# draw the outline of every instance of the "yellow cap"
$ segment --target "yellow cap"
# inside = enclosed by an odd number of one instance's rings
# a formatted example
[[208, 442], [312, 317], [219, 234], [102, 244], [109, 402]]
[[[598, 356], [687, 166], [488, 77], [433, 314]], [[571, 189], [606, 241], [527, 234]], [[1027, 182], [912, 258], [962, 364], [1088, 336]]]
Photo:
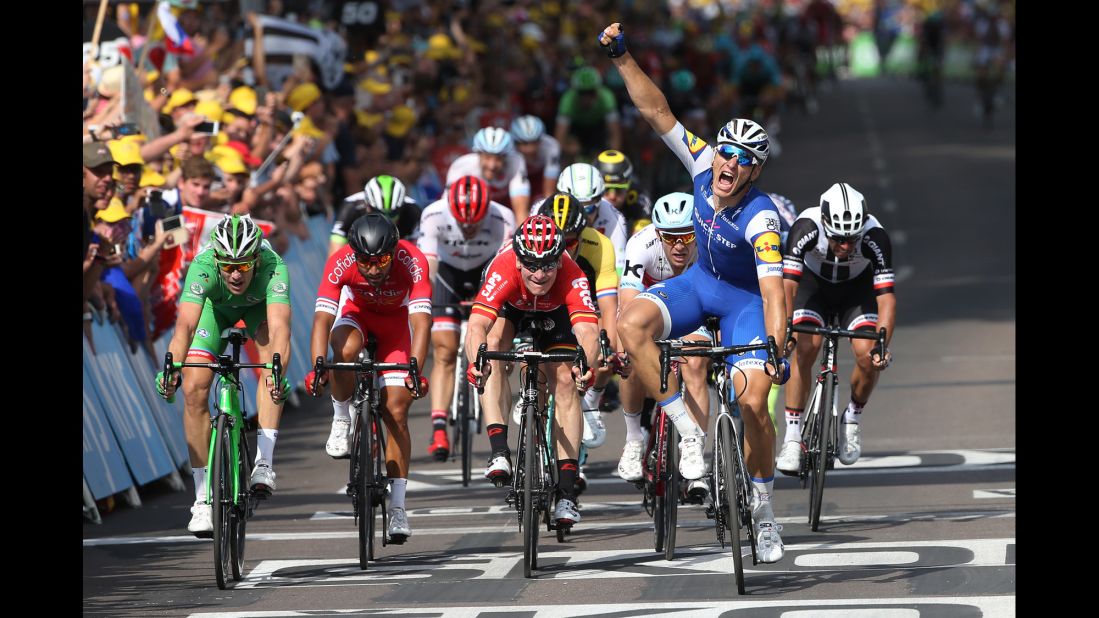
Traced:
[[115, 197], [110, 201], [109, 206], [105, 209], [98, 211], [95, 217], [108, 223], [113, 223], [131, 217], [131, 214], [127, 212], [122, 202], [119, 198]]
[[168, 102], [163, 109], [166, 114], [177, 108], [188, 104], [196, 100], [192, 91], [185, 88], [181, 88], [172, 92]]
[[149, 186], [154, 187], [161, 187], [167, 183], [166, 178], [162, 175], [146, 167], [139, 182], [139, 187], [145, 187]]
[[140, 145], [132, 141], [112, 140], [107, 143], [113, 158], [120, 167], [138, 164], [144, 166], [145, 162], [140, 153]]
[[318, 139], [322, 138], [326, 135], [325, 132], [316, 127], [309, 116], [302, 119], [298, 129], [293, 133], [298, 134], [303, 134]]
[[392, 91], [392, 87], [390, 83], [372, 78], [367, 78], [358, 83], [359, 88], [368, 92], [374, 95], [382, 95], [390, 93]]
[[461, 52], [452, 42], [449, 36], [443, 33], [438, 33], [431, 36], [428, 41], [428, 47], [426, 53], [427, 57], [434, 60], [438, 60], [455, 59], [461, 56]]
[[214, 100], [206, 100], [198, 103], [195, 108], [195, 113], [205, 116], [208, 121], [212, 122], [217, 121], [221, 121], [224, 111], [220, 103]]
[[251, 88], [246, 86], [242, 86], [235, 89], [230, 93], [228, 101], [230, 109], [235, 109], [248, 115], [254, 115], [258, 104], [256, 91]]
[[295, 111], [303, 111], [311, 105], [321, 97], [321, 93], [318, 87], [312, 83], [305, 83], [295, 87], [287, 97], [287, 104]]
[[415, 125], [417, 118], [415, 112], [409, 106], [401, 105], [394, 108], [386, 121], [384, 129], [386, 134], [392, 137], [400, 138], [405, 136]]

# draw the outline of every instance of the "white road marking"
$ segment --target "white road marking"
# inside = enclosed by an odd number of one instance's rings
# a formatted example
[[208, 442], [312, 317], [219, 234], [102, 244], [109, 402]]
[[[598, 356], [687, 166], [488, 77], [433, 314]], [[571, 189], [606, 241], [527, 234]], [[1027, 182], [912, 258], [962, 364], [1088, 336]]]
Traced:
[[1016, 499], [1016, 488], [1006, 488], [1004, 489], [995, 489], [973, 490], [973, 499]]
[[795, 558], [796, 566], [815, 567], [862, 566], [879, 566], [909, 564], [917, 562], [921, 556], [915, 552], [860, 552], [856, 553], [832, 553], [802, 555]]

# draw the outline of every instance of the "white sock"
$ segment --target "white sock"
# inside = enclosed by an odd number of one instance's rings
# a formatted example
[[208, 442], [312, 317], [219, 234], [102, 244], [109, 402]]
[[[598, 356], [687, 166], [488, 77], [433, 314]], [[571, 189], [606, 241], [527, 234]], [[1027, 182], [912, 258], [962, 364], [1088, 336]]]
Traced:
[[851, 424], [858, 424], [863, 408], [866, 404], [859, 404], [852, 399], [846, 409], [844, 417], [844, 423]]
[[257, 430], [257, 451], [255, 463], [258, 464], [261, 460], [265, 461], [269, 466], [273, 467], [273, 452], [278, 433], [278, 429], [261, 429]]
[[678, 391], [671, 397], [659, 403], [673, 423], [683, 438], [694, 436], [701, 437], [705, 435], [703, 431], [691, 417], [686, 407], [685, 402]]
[[401, 478], [391, 479], [391, 495], [390, 497], [391, 507], [405, 508], [405, 497], [407, 485], [407, 479]]
[[801, 431], [800, 422], [802, 411], [793, 412], [790, 408], [786, 408], [785, 412], [786, 426], [786, 430], [784, 438], [784, 442], [801, 442]]
[[592, 387], [584, 394], [582, 408], [583, 411], [598, 410], [604, 394], [605, 394], [605, 387]]
[[757, 505], [763, 502], [770, 502], [771, 496], [773, 489], [774, 477], [772, 476], [766, 479], [762, 479], [752, 478], [753, 492], [753, 502]]
[[332, 403], [334, 411], [334, 419], [350, 419], [350, 409], [351, 397], [344, 401], [338, 401], [333, 398]]
[[626, 441], [640, 441], [644, 439], [643, 430], [641, 424], [641, 413], [628, 413], [623, 410], [623, 419], [624, 417], [627, 432]]
[[195, 488], [195, 492], [196, 502], [205, 502], [206, 498], [206, 467], [192, 467], [192, 471]]

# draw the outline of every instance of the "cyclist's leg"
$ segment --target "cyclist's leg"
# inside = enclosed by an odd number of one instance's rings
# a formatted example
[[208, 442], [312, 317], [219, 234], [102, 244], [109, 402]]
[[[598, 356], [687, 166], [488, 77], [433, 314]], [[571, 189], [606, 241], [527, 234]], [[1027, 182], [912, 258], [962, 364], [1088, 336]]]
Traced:
[[[484, 385], [484, 390], [481, 396], [481, 408], [490, 445], [491, 456], [484, 477], [506, 484], [510, 479], [512, 469], [508, 444], [508, 423], [504, 415], [509, 411], [511, 400], [511, 391], [507, 373], [504, 369], [504, 363], [500, 361], [490, 361], [492, 369]], [[506, 304], [499, 317], [490, 330], [487, 339], [487, 349], [491, 351], [506, 351], [511, 349], [517, 325], [522, 317], [523, 313]]]
[[[407, 418], [412, 396], [404, 384], [409, 372], [400, 370], [385, 370], [377, 379], [381, 388], [379, 412], [386, 428], [386, 476], [390, 483], [390, 502], [388, 512], [389, 523], [387, 533], [393, 542], [400, 543], [412, 533], [405, 512], [405, 502], [411, 450], [411, 440]], [[407, 312], [377, 316], [370, 322], [369, 331], [377, 340], [376, 359], [384, 363], [408, 363], [411, 346], [411, 335]]]
[[[804, 406], [809, 393], [814, 364], [819, 353], [823, 338], [819, 335], [811, 335], [803, 333], [793, 333], [797, 343], [791, 363], [791, 375], [785, 386], [785, 415], [786, 425], [784, 442], [801, 442], [801, 421], [805, 413]], [[793, 323], [820, 326], [825, 326], [829, 311], [822, 293], [822, 283], [812, 271], [805, 269], [798, 287], [793, 306]], [[782, 468], [789, 472], [794, 470], [794, 465]]]
[[[839, 452], [841, 462], [847, 465], [853, 464], [861, 454], [861, 430], [859, 424], [861, 415], [880, 376], [880, 371], [874, 369], [869, 355], [876, 343], [870, 340], [860, 339], [852, 339], [851, 343], [855, 361], [851, 376], [851, 397], [841, 421]], [[841, 322], [849, 330], [876, 332], [878, 317], [877, 301], [873, 292], [871, 275], [867, 272], [864, 276], [860, 276], [842, 286], [844, 294], [849, 300], [841, 314], [842, 318]]]
[[[273, 471], [273, 455], [278, 435], [278, 430], [284, 403], [275, 403], [271, 396], [266, 382], [272, 372], [263, 369], [258, 382], [256, 396], [258, 423], [255, 462], [251, 482], [252, 486], [261, 486], [270, 492], [275, 490], [275, 475]], [[269, 334], [266, 303], [250, 307], [243, 316], [248, 331], [259, 351], [259, 362], [269, 362], [275, 352]], [[284, 373], [289, 364], [290, 350], [280, 352], [280, 360]]]
[[[184, 418], [184, 427], [188, 445], [189, 456], [196, 486], [196, 499], [205, 500], [206, 470], [209, 454], [209, 445], [211, 428], [209, 402], [210, 388], [215, 375], [207, 368], [184, 368], [182, 372], [185, 409]], [[222, 354], [227, 344], [220, 336], [221, 331], [235, 323], [239, 317], [234, 314], [216, 311], [208, 299], [204, 305], [191, 343], [186, 356], [186, 362], [201, 363], [216, 362], [217, 357]]]
[[[681, 376], [685, 386], [687, 406], [692, 416], [702, 429], [709, 428], [709, 393], [707, 381], [707, 375], [711, 361], [702, 357], [688, 357], [685, 365], [681, 365]], [[682, 338], [697, 341], [711, 341], [707, 330], [703, 327]]]
[[450, 450], [449, 439], [447, 435], [447, 421], [454, 392], [454, 374], [457, 361], [458, 339], [460, 332], [460, 316], [456, 305], [433, 305], [433, 322], [431, 332], [432, 354], [433, 362], [430, 379], [433, 387], [430, 392], [431, 400], [432, 438], [427, 451], [444, 461]]

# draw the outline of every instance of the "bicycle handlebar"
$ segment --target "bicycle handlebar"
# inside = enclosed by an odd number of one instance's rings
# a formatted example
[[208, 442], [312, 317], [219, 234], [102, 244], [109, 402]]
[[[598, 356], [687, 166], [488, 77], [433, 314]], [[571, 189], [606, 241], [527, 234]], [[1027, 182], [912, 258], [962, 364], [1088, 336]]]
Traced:
[[855, 331], [843, 329], [836, 327], [824, 327], [808, 324], [793, 324], [792, 319], [788, 318], [787, 323], [787, 341], [791, 339], [791, 332], [821, 335], [831, 338], [847, 337], [853, 339], [861, 339], [878, 341], [871, 353], [883, 358], [886, 347], [886, 342], [887, 329], [881, 328], [877, 333], [870, 331]]
[[[487, 351], [487, 342], [479, 345], [476, 363], [478, 370], [483, 374], [486, 361], [494, 360], [509, 362], [524, 362], [528, 364], [535, 364], [553, 362], [573, 362], [583, 376], [589, 369], [582, 346], [578, 345], [574, 352], [553, 352], [545, 353], [535, 350], [521, 352], [507, 351]], [[478, 393], [483, 395], [483, 375], [476, 386]]]
[[316, 393], [320, 377], [326, 370], [349, 371], [355, 371], [365, 374], [376, 374], [382, 371], [393, 370], [402, 370], [409, 371], [415, 385], [413, 391], [417, 399], [421, 396], [419, 367], [417, 359], [413, 357], [409, 358], [409, 363], [379, 363], [368, 357], [358, 361], [335, 363], [327, 363], [322, 355], [315, 358], [314, 371], [313, 392]]
[[[226, 355], [219, 356], [217, 363], [201, 363], [173, 362], [173, 356], [171, 352], [166, 352], [163, 373], [162, 389], [166, 390], [168, 385], [171, 373], [176, 369], [189, 368], [207, 368], [222, 376], [228, 375], [239, 369], [257, 368], [264, 369], [270, 369], [276, 388], [281, 384], [282, 370], [280, 353], [273, 354], [271, 363], [244, 363], [234, 362], [230, 356]], [[168, 399], [168, 403], [174, 403], [174, 395]]]
[[719, 362], [723, 362], [727, 356], [759, 350], [767, 350], [768, 360], [777, 370], [778, 366], [778, 359], [777, 344], [773, 336], [768, 336], [766, 343], [726, 346], [712, 346], [709, 342], [693, 341], [688, 341], [676, 339], [654, 341], [661, 350], [660, 364], [661, 368], [661, 379], [660, 390], [662, 394], [666, 392], [672, 352], [674, 350], [676, 356], [695, 357], [707, 357]]

